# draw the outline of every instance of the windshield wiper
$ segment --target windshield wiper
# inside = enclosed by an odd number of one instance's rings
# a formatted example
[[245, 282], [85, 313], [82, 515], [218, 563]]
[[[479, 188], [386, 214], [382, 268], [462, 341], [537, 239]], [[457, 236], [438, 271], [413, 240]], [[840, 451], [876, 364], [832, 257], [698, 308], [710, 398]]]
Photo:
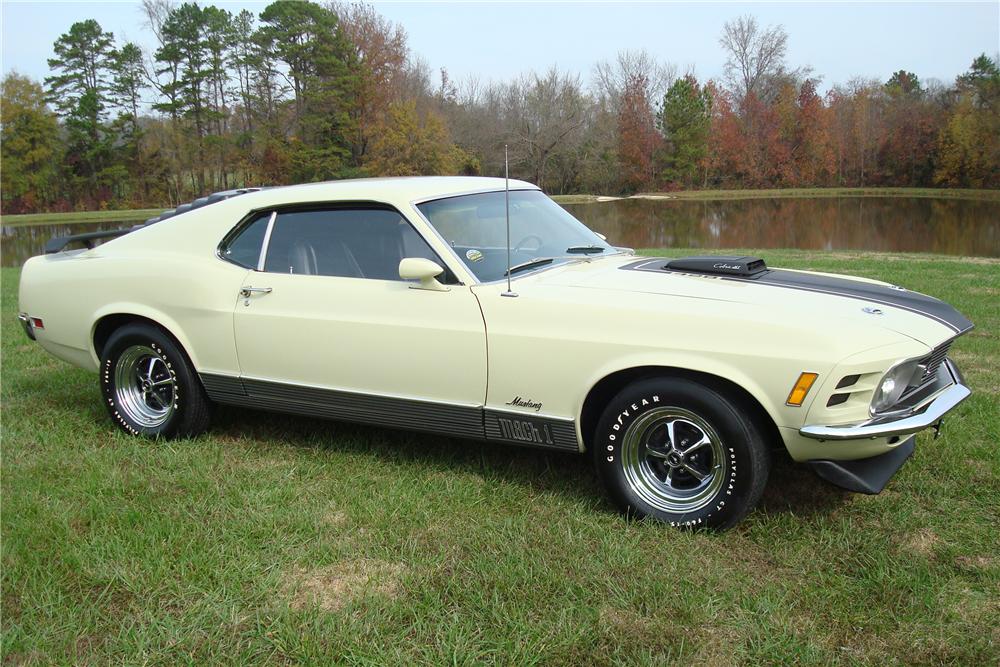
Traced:
[[504, 275], [512, 275], [519, 271], [544, 265], [549, 264], [555, 261], [555, 258], [549, 257], [545, 257], [541, 258], [536, 258], [514, 266], [509, 269]]
[[589, 254], [604, 253], [605, 248], [601, 246], [591, 245], [583, 245], [579, 246], [572, 246], [566, 249], [565, 253], [572, 254]]

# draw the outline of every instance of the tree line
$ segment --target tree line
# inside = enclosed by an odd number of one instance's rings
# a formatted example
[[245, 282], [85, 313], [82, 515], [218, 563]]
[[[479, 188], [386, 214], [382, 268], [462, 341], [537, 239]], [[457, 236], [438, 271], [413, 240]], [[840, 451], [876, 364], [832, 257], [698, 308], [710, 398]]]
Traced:
[[787, 34], [781, 26], [762, 26], [750, 15], [726, 23], [718, 41], [728, 58], [724, 77], [703, 82], [644, 51], [623, 52], [613, 61], [597, 63], [586, 86], [581, 76], [552, 68], [502, 81], [452, 80], [445, 69], [435, 72], [408, 48], [405, 30], [363, 3], [274, 1], [258, 15], [190, 2], [178, 5], [166, 0], [144, 0], [145, 26], [156, 39], [152, 50], [118, 42], [93, 19], [75, 23], [54, 42], [49, 75], [40, 83], [11, 71], [2, 81], [2, 203], [5, 213], [175, 205], [215, 190], [365, 176], [439, 174], [503, 174], [503, 145], [509, 145], [511, 176], [533, 181], [551, 193], [629, 193], [662, 189], [866, 186], [1000, 187], [1000, 68], [996, 59], [982, 54], [952, 83], [926, 82], [902, 68], [886, 81], [857, 78], [819, 94], [820, 79], [807, 68], [790, 68], [786, 61]]

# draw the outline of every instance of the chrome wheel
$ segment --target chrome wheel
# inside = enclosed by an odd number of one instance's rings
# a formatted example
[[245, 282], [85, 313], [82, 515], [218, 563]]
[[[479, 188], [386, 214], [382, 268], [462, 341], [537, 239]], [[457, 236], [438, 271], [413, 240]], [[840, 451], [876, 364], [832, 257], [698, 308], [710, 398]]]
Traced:
[[640, 417], [628, 427], [623, 437], [620, 461], [629, 487], [645, 502], [656, 509], [667, 512], [693, 512], [711, 503], [724, 483], [727, 471], [727, 463], [721, 439], [709, 423], [694, 413], [679, 407], [663, 407], [651, 410]]
[[175, 376], [172, 369], [160, 354], [151, 347], [142, 345], [135, 345], [125, 349], [118, 358], [114, 371], [114, 391], [118, 408], [136, 425], [147, 428], [157, 428], [167, 421], [175, 409], [176, 395]]

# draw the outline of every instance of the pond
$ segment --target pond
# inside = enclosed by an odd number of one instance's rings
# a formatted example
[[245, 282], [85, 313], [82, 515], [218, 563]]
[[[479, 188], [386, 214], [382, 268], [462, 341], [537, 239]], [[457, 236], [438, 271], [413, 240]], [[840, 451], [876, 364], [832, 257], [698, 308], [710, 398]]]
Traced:
[[[882, 197], [832, 197], [828, 198], [784, 198], [700, 201], [696, 200], [630, 199], [584, 204], [565, 204], [565, 208], [594, 230], [604, 234], [615, 245], [637, 248], [673, 247], [714, 249], [735, 248], [784, 248], [894, 252], [924, 252], [964, 256], [1000, 257], [1000, 201], [930, 198]], [[20, 266], [28, 257], [41, 252], [50, 237], [126, 227], [141, 221], [129, 222], [18, 226], [2, 226], [2, 266]]]
[[789, 248], [819, 250], [847, 250], [893, 252], [920, 252], [967, 256], [1000, 257], [1000, 201], [930, 198], [870, 197], [831, 197], [827, 198], [783, 198], [709, 201], [633, 199], [565, 206], [573, 215], [617, 245], [638, 248], [680, 247], [713, 249], [730, 248]]

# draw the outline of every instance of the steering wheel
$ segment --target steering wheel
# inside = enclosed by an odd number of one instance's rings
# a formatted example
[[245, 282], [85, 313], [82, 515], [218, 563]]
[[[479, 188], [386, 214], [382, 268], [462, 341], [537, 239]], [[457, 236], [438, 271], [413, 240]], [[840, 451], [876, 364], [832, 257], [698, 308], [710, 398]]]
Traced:
[[[536, 252], [541, 249], [543, 242], [541, 238], [537, 235], [529, 234], [521, 239], [512, 249], [513, 252], [518, 252], [524, 250], [532, 252]], [[532, 240], [536, 242], [534, 248], [526, 248], [525, 246], [526, 242], [532, 241]]]

